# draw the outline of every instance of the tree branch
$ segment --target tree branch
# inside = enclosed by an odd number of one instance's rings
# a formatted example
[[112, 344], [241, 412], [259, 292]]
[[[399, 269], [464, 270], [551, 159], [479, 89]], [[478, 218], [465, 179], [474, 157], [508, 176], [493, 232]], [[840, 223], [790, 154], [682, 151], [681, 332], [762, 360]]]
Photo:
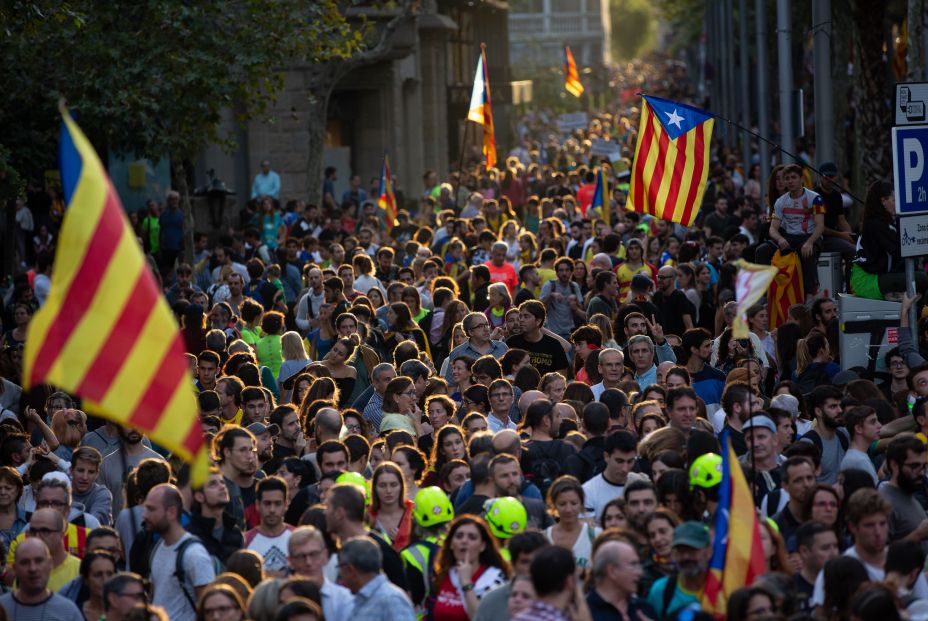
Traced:
[[414, 20], [418, 14], [419, 0], [406, 0], [401, 3], [397, 14], [388, 21], [379, 34], [379, 40], [375, 46], [367, 50], [353, 55], [341, 63], [339, 67], [339, 79], [345, 74], [357, 68], [380, 61], [385, 56], [392, 44], [392, 38], [399, 27]]

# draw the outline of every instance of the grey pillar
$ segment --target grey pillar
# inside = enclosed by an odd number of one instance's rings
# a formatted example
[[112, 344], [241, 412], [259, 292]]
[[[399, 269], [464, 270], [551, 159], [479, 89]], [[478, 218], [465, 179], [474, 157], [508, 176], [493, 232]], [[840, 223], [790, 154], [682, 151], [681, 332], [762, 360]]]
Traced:
[[[766, 33], [766, 8], [764, 0], [755, 0], [755, 31], [756, 65], [759, 70], [755, 72], [757, 81], [757, 100], [758, 130], [759, 135], [765, 138], [769, 138], [769, 118], [768, 105], [769, 101], [767, 71], [763, 69], [768, 67]], [[764, 204], [767, 188], [766, 182], [770, 172], [770, 145], [759, 140], [760, 165], [761, 204]]]
[[[793, 79], [791, 50], [792, 42], [791, 19], [791, 0], [777, 0], [778, 81], [781, 138], [780, 145], [783, 150], [791, 153], [795, 152], [795, 140], [796, 130], [792, 113]], [[780, 162], [784, 163], [793, 161], [791, 157], [787, 156], [781, 152]]]
[[[725, 60], [727, 79], [727, 94], [729, 113], [728, 118], [733, 120], [738, 118], [739, 104], [735, 73], [734, 23], [733, 0], [724, 0], [722, 14], [725, 32], [727, 51]], [[731, 148], [735, 147], [737, 140], [737, 134], [730, 125], [728, 143]]]
[[[739, 41], [740, 105], [741, 113], [739, 118], [742, 125], [747, 128], [751, 128], [750, 87], [750, 81], [748, 67], [748, 57], [749, 37], [747, 21], [747, 0], [739, 0]], [[741, 141], [742, 159], [744, 163], [745, 181], [749, 172], [751, 164], [751, 136], [746, 132], [741, 132]]]
[[832, 21], [831, 12], [831, 0], [817, 0], [812, 3], [814, 82], [814, 113], [816, 144], [816, 164], [827, 161], [834, 162], [834, 110], [832, 98], [833, 92], [831, 58]]

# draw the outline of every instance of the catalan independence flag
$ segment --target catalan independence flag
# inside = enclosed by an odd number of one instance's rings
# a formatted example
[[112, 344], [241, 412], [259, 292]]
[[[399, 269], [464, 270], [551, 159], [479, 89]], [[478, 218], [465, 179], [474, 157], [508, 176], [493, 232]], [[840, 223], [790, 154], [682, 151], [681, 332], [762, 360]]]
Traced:
[[393, 182], [388, 160], [388, 156], [385, 154], [383, 159], [379, 190], [378, 204], [385, 213], [386, 226], [393, 227], [397, 225], [397, 208], [396, 201], [393, 189]]
[[602, 217], [608, 228], [611, 228], [610, 219], [611, 221], [611, 209], [610, 198], [611, 194], [608, 180], [605, 168], [600, 166], [597, 176], [596, 188], [590, 205], [590, 209], [594, 209], [599, 208]]
[[802, 304], [805, 300], [805, 295], [801, 261], [797, 252], [783, 253], [778, 249], [771, 260], [771, 266], [775, 267], [778, 271], [769, 287], [768, 302], [769, 325], [771, 330], [776, 329], [788, 320], [788, 309], [795, 304]]
[[757, 514], [751, 492], [729, 438], [729, 434], [722, 433], [722, 478], [719, 491], [719, 503], [715, 515], [713, 552], [701, 602], [703, 609], [711, 614], [724, 617], [726, 613], [727, 601], [730, 594], [739, 588], [751, 585], [756, 578], [765, 572], [765, 563]]
[[777, 267], [755, 264], [740, 259], [733, 264], [739, 269], [735, 280], [737, 307], [736, 315], [732, 323], [732, 338], [739, 339], [746, 339], [750, 337], [750, 329], [747, 322], [747, 311], [760, 300], [763, 295], [767, 292], [772, 282], [779, 272]]
[[709, 113], [678, 102], [647, 96], [643, 98], [638, 139], [632, 170], [627, 209], [656, 216], [661, 219], [681, 224], [690, 227], [698, 214], [706, 184], [710, 157], [710, 144], [715, 118]]
[[569, 46], [565, 46], [564, 51], [565, 58], [564, 63], [565, 85], [564, 83], [565, 90], [576, 97], [580, 97], [584, 91], [584, 87], [580, 81], [579, 74], [575, 61]]
[[481, 44], [481, 54], [478, 60], [472, 95], [467, 119], [483, 126], [483, 145], [482, 149], [488, 169], [494, 167], [497, 161], [496, 146], [487, 66], [485, 45]]
[[60, 163], [62, 184], [67, 205], [57, 247], [51, 289], [46, 302], [29, 323], [24, 356], [24, 387], [49, 383], [81, 397], [89, 411], [147, 434], [156, 442], [192, 464], [191, 478], [195, 485], [206, 480], [208, 472], [207, 452], [191, 379], [178, 326], [151, 273], [117, 195], [93, 147], [66, 110], [62, 107], [63, 123], [60, 136]]

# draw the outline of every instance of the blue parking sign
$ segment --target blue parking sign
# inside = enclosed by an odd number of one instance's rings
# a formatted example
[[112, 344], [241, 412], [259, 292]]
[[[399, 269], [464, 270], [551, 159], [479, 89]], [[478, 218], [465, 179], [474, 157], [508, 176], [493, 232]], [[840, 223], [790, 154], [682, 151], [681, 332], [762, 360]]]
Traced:
[[902, 215], [928, 212], [928, 126], [892, 127], [892, 139], [894, 188], [897, 213]]

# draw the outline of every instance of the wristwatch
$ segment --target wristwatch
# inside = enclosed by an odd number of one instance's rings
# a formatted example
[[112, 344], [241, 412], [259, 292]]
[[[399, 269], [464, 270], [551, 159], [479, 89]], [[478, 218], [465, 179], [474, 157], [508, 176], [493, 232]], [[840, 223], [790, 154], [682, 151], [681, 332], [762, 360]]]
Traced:
[[464, 585], [463, 584], [461, 588], [464, 593], [468, 593], [474, 589], [474, 585], [475, 584], [471, 583], [470, 584]]

